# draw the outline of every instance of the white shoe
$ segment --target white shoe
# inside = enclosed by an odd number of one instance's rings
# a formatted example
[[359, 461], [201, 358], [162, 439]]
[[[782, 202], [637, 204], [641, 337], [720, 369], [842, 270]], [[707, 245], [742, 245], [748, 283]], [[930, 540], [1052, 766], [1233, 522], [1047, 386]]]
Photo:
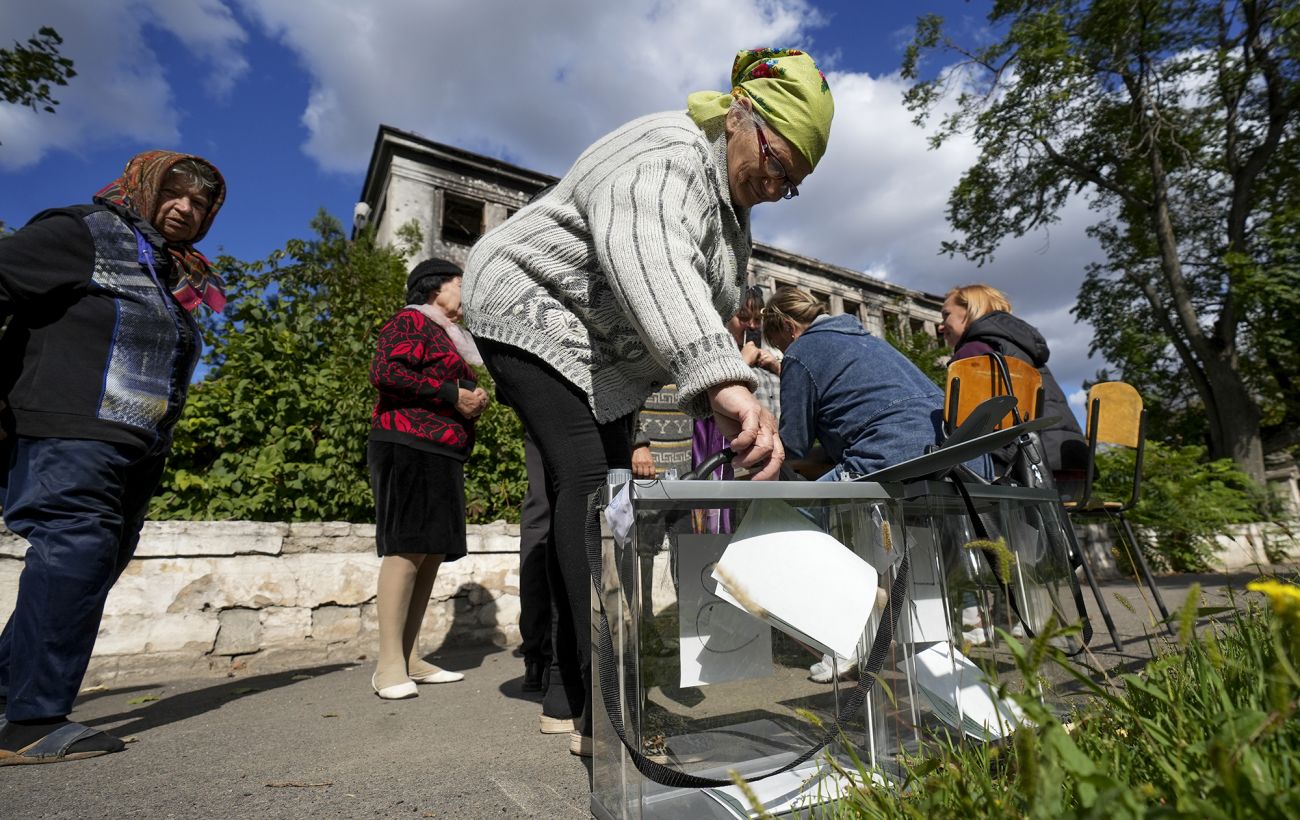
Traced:
[[372, 687], [378, 696], [383, 699], [392, 700], [413, 698], [418, 696], [418, 689], [416, 683], [409, 679], [401, 683], [381, 688], [377, 683], [376, 676], [372, 674]]
[[412, 676], [411, 680], [416, 683], [435, 684], [451, 683], [461, 681], [465, 677], [463, 673], [443, 669], [435, 667], [435, 671], [417, 676]]
[[543, 714], [539, 716], [539, 729], [541, 734], [554, 734], [571, 733], [575, 731], [575, 725], [572, 718], [562, 718], [554, 717]]
[[582, 757], [592, 757], [594, 747], [593, 738], [590, 736], [585, 736], [576, 731], [570, 733], [570, 740], [569, 749], [571, 754]]
[[842, 662], [837, 658], [827, 663], [825, 656], [823, 660], [810, 667], [810, 680], [817, 683], [829, 684], [836, 675], [842, 680], [851, 677], [857, 668], [857, 662], [853, 660]]

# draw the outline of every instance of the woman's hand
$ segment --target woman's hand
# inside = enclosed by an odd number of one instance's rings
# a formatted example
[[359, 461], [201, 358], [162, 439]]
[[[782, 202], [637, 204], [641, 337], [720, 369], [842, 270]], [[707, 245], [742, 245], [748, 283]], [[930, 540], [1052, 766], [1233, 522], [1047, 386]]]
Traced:
[[631, 469], [634, 477], [644, 479], [654, 479], [656, 475], [656, 470], [649, 445], [641, 445], [633, 448], [631, 459]]
[[474, 419], [481, 415], [488, 403], [489, 399], [486, 391], [481, 388], [476, 388], [472, 391], [460, 387], [456, 408], [459, 413], [469, 419]]
[[777, 376], [780, 376], [781, 370], [781, 360], [765, 350], [760, 349], [757, 362], [757, 366]]
[[730, 447], [737, 455], [734, 464], [759, 471], [752, 477], [757, 480], [775, 479], [784, 460], [784, 449], [780, 439], [775, 418], [758, 401], [744, 384], [729, 384], [712, 387], [708, 391], [710, 403], [721, 432], [730, 442]]
[[754, 367], [759, 367], [778, 376], [780, 375], [780, 360], [767, 351], [751, 342], [747, 342], [740, 350], [741, 357], [747, 366]]

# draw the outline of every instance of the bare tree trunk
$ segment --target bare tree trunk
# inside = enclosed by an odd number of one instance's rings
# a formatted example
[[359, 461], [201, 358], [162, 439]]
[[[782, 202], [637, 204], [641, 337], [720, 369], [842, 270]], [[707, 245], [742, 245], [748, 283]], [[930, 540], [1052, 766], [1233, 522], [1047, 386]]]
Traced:
[[[1251, 478], [1261, 483], [1266, 480], [1260, 424], [1263, 413], [1235, 366], [1236, 350], [1236, 324], [1220, 328], [1214, 340], [1206, 337], [1183, 273], [1178, 245], [1169, 208], [1167, 175], [1159, 149], [1153, 147], [1150, 153], [1150, 166], [1153, 185], [1153, 199], [1149, 212], [1161, 259], [1161, 267], [1179, 329], [1186, 344], [1175, 345], [1188, 371], [1199, 371], [1201, 378], [1192, 379], [1205, 407], [1210, 433], [1210, 455], [1215, 458], [1226, 457], [1233, 459]], [[1163, 307], [1153, 303], [1153, 307], [1158, 313]]]

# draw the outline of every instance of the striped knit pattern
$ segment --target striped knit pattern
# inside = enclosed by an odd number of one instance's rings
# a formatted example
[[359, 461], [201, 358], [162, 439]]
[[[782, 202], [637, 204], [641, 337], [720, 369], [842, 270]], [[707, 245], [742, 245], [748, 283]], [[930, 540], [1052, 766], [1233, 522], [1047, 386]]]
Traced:
[[706, 389], [726, 382], [754, 383], [723, 321], [737, 311], [750, 251], [748, 214], [731, 208], [727, 178], [725, 132], [707, 135], [682, 112], [670, 112], [640, 118], [601, 139], [582, 154], [554, 190], [481, 239], [470, 254], [465, 271], [463, 297], [469, 327], [474, 334], [523, 349], [541, 358], [587, 395], [596, 419], [604, 423], [634, 412], [658, 385], [676, 381], [682, 410], [699, 418], [709, 413]]

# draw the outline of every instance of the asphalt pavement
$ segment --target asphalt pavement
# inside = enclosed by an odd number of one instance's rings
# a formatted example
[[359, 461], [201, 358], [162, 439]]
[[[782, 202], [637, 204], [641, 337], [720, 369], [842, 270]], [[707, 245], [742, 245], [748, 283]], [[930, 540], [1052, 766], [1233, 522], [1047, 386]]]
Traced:
[[[0, 768], [0, 815], [9, 818], [86, 818], [135, 816], [154, 818], [514, 818], [519, 817], [580, 818], [589, 817], [590, 763], [568, 753], [568, 736], [539, 734], [540, 699], [521, 690], [523, 661], [508, 650], [488, 647], [436, 654], [431, 661], [466, 674], [464, 682], [420, 687], [420, 697], [404, 701], [380, 701], [370, 688], [373, 660], [249, 676], [195, 679], [82, 693], [72, 718], [130, 741], [124, 753], [62, 764]], [[1116, 653], [1099, 618], [1090, 661], [1107, 668], [1138, 668], [1159, 640], [1159, 631], [1138, 587], [1131, 582], [1113, 582], [1105, 589], [1125, 646]], [[1230, 586], [1240, 600], [1255, 573], [1167, 576], [1158, 580], [1171, 610], [1180, 606], [1193, 582], [1204, 586], [1203, 606], [1226, 605]], [[1116, 592], [1133, 606], [1120, 604]]]

